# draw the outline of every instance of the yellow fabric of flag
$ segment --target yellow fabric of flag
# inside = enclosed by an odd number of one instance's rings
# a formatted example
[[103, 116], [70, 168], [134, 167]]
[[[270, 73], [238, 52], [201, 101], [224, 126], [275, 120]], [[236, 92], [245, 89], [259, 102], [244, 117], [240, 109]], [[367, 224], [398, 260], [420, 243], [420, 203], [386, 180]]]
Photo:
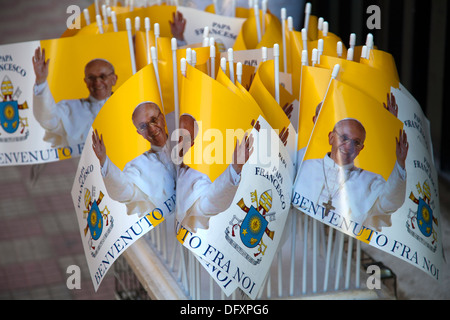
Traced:
[[367, 65], [376, 69], [378, 69], [397, 82], [400, 81], [399, 77], [394, 58], [390, 53], [379, 50], [373, 49], [370, 52], [368, 59], [361, 58], [359, 63]]
[[[70, 37], [41, 41], [41, 48], [45, 49], [46, 57], [50, 59], [49, 70], [48, 83], [53, 96], [56, 102], [65, 99], [74, 99], [85, 98], [89, 96], [89, 92], [84, 81], [85, 76], [84, 71], [86, 64], [93, 59], [99, 58], [108, 60], [114, 66], [118, 79], [116, 84], [113, 88], [113, 92], [132, 75], [130, 53], [128, 47], [128, 40], [126, 32], [117, 32], [97, 35]], [[68, 79], [70, 79], [70, 85], [68, 85]]]
[[333, 69], [334, 65], [339, 64], [340, 66], [340, 71], [337, 79], [342, 82], [347, 84], [365, 93], [380, 102], [380, 107], [386, 100], [387, 94], [391, 91], [391, 87], [398, 88], [399, 86], [399, 81], [393, 77], [387, 72], [386, 73], [381, 70], [365, 64], [329, 56], [322, 56], [321, 61], [319, 66], [324, 68]]
[[[137, 131], [132, 122], [132, 114], [136, 106], [141, 103], [147, 101], [155, 102], [161, 109], [161, 102], [155, 76], [153, 66], [150, 65], [145, 67], [130, 78], [111, 96], [100, 111], [95, 120], [92, 127], [98, 131], [103, 137], [108, 156], [115, 165], [122, 170], [127, 163], [150, 148], [149, 142], [142, 137], [138, 135]], [[107, 147], [114, 144], [120, 145], [120, 148]]]
[[[174, 96], [173, 73], [173, 61], [172, 54], [171, 39], [166, 37], [159, 37], [158, 40], [157, 50], [158, 62], [158, 69], [159, 79], [161, 86], [161, 90], [165, 113], [167, 114], [174, 111]], [[196, 52], [196, 68], [205, 73], [209, 73], [207, 69], [210, 52], [210, 47], [198, 47], [190, 49]], [[180, 70], [180, 62], [181, 58], [186, 58], [186, 53], [187, 49], [177, 49], [176, 53], [177, 55], [177, 70], [178, 88], [180, 88], [181, 71]], [[139, 53], [136, 49], [136, 54], [142, 57], [146, 48], [139, 44]], [[153, 67], [153, 61], [151, 60], [151, 64]]]
[[[282, 57], [282, 33], [281, 24], [277, 17], [269, 13], [265, 14], [265, 32], [261, 35], [261, 40], [258, 44], [257, 30], [256, 23], [256, 18], [254, 14], [251, 14], [244, 23], [236, 39], [233, 49], [236, 51], [241, 50], [258, 49], [264, 47], [272, 47], [277, 42], [280, 46], [280, 57]], [[260, 22], [260, 27], [262, 24]]]
[[[314, 126], [313, 117], [315, 116], [317, 107], [323, 100], [325, 96], [329, 83], [330, 83], [332, 70], [308, 66], [303, 66], [301, 70], [301, 81], [300, 104], [299, 122], [298, 143], [297, 148], [298, 150], [307, 146]], [[301, 162], [301, 159], [297, 160]]]
[[[242, 95], [218, 82], [199, 70], [188, 65], [186, 77], [181, 78], [180, 114], [188, 113], [195, 118], [199, 127], [199, 131], [190, 150], [184, 156], [183, 161], [192, 168], [207, 175], [213, 181], [222, 173], [231, 162], [235, 144], [235, 137], [241, 141], [246, 131], [252, 128], [251, 124], [252, 120], [256, 120], [262, 113], [261, 109], [254, 103], [248, 103], [248, 98], [244, 100]], [[224, 73], [219, 68], [218, 73]], [[219, 78], [225, 75], [218, 75]]]

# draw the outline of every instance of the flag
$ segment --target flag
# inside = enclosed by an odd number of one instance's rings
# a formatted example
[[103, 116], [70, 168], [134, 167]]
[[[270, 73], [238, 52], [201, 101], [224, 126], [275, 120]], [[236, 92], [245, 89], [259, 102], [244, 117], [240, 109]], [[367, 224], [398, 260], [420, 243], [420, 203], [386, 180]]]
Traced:
[[[149, 100], [160, 106], [160, 101], [153, 68], [148, 65], [125, 82], [106, 103], [93, 123], [84, 149], [80, 159], [71, 192], [85, 255], [94, 288], [97, 291], [105, 276], [119, 256], [125, 252], [132, 244], [167, 218], [175, 209], [175, 196], [174, 181], [172, 176], [172, 187], [166, 190], [167, 183], [171, 177], [155, 174], [154, 161], [139, 173], [135, 172], [143, 153], [149, 150], [149, 143], [140, 136], [132, 122], [133, 111], [138, 104]], [[103, 175], [99, 160], [94, 151], [92, 133], [97, 130], [102, 136], [109, 161], [107, 174]], [[122, 181], [132, 181], [133, 195], [129, 201], [124, 199], [129, 196], [122, 195]], [[143, 179], [140, 175], [147, 175], [146, 171], [152, 172], [152, 179]], [[173, 194], [164, 194], [163, 187], [165, 192], [171, 189]], [[132, 164], [124, 173], [128, 162]]]
[[[280, 94], [280, 104], [275, 99], [274, 61], [275, 60], [269, 60], [260, 64], [250, 88], [249, 92], [258, 104], [265, 115], [271, 127], [279, 132], [288, 129], [290, 133], [288, 137], [287, 144], [292, 163], [295, 163], [296, 156], [295, 153], [296, 148], [295, 145], [295, 129], [288, 117], [282, 108], [286, 103], [289, 104], [294, 102], [294, 97], [284, 89], [281, 85], [279, 86]], [[287, 100], [282, 101], [282, 98]]]
[[319, 67], [325, 67], [323, 68], [333, 69], [334, 65], [339, 64], [340, 66], [340, 72], [337, 79], [359, 90], [364, 92], [373, 98], [379, 101], [381, 106], [384, 101], [385, 103], [387, 93], [391, 91], [391, 87], [399, 88], [399, 81], [392, 77], [382, 70], [371, 67], [365, 64], [329, 56], [325, 55], [321, 57], [321, 59]]
[[[301, 69], [301, 78], [300, 101], [299, 125], [297, 150], [300, 150], [306, 147], [309, 141], [314, 125], [314, 118], [320, 109], [319, 105], [324, 99], [331, 77], [332, 70], [322, 68], [307, 66], [303, 66]], [[301, 162], [304, 154], [300, 154], [297, 158], [297, 163]]]
[[[180, 113], [186, 117], [187, 113], [197, 121], [198, 133], [192, 146], [183, 158], [183, 165], [177, 179], [177, 239], [196, 255], [225, 294], [229, 295], [239, 286], [250, 298], [254, 299], [262, 285], [281, 237], [289, 208], [287, 200], [290, 195], [290, 186], [292, 182], [293, 167], [286, 149], [277, 134], [266, 121], [263, 113], [256, 102], [243, 86], [238, 83], [234, 84], [220, 68], [216, 80], [188, 65], [186, 77], [182, 77], [180, 107]], [[245, 132], [250, 132], [253, 142], [253, 150], [247, 162], [243, 165], [238, 185], [228, 186], [229, 182], [223, 183], [231, 169], [231, 155], [235, 147], [235, 139], [242, 141]], [[213, 257], [213, 252], [221, 252], [224, 256], [222, 263]], [[206, 217], [201, 212], [205, 205], [210, 209]], [[218, 188], [224, 188], [215, 198]], [[267, 154], [277, 156], [267, 158]], [[205, 203], [204, 197], [210, 200]], [[227, 261], [225, 269], [223, 262]], [[275, 219], [268, 218], [273, 215]]]
[[398, 82], [400, 81], [399, 77], [394, 58], [390, 53], [380, 50], [370, 49], [369, 59], [361, 58], [359, 63], [368, 65], [376, 69], [378, 69], [394, 80], [394, 81]]
[[[100, 35], [70, 37], [5, 45], [0, 47], [0, 52], [12, 61], [4, 66], [14, 65], [21, 67], [13, 68], [3, 68], [0, 72], [0, 81], [12, 86], [13, 91], [11, 96], [1, 96], [2, 109], [8, 110], [8, 118], [15, 119], [11, 122], [11, 126], [16, 126], [14, 131], [9, 130], [8, 122], [4, 122], [0, 132], [0, 147], [2, 158], [1, 165], [33, 164], [57, 161], [73, 157], [78, 157], [83, 149], [84, 139], [61, 145], [50, 139], [45, 138], [47, 132], [35, 116], [38, 111], [34, 107], [33, 96], [35, 77], [32, 61], [35, 51], [39, 47], [45, 49], [46, 59], [49, 59], [49, 73], [47, 79], [48, 86], [51, 97], [57, 103], [63, 100], [76, 100], [88, 98], [90, 94], [85, 81], [85, 66], [90, 60], [99, 58], [108, 60], [114, 67], [117, 80], [112, 89], [114, 91], [131, 76], [131, 67], [130, 56], [127, 46], [128, 41], [125, 32]], [[78, 127], [90, 128], [91, 123], [80, 123]], [[92, 115], [89, 121], [93, 121], [95, 115]], [[69, 128], [64, 128], [66, 132]]]
[[256, 18], [254, 14], [250, 15], [244, 22], [233, 47], [234, 51], [243, 50], [247, 50], [265, 47], [270, 48], [277, 42], [280, 46], [280, 57], [282, 57], [281, 51], [282, 37], [282, 27], [280, 22], [277, 17], [272, 14], [268, 12], [265, 17], [265, 30], [264, 34], [261, 34], [261, 41], [258, 42], [257, 30], [256, 25]]

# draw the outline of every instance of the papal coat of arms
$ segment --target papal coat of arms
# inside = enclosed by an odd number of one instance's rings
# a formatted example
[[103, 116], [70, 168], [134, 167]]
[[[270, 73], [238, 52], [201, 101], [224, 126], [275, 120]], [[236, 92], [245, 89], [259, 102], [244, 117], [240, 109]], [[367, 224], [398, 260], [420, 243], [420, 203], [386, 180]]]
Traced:
[[18, 87], [14, 93], [14, 87], [11, 81], [8, 76], [5, 76], [2, 81], [1, 86], [0, 116], [0, 125], [3, 130], [8, 134], [13, 134], [20, 128], [19, 133], [24, 137], [8, 138], [3, 138], [2, 141], [7, 142], [14, 142], [26, 139], [28, 135], [28, 131], [25, 132], [25, 130], [28, 126], [28, 121], [26, 117], [21, 117], [19, 114], [19, 110], [28, 109], [28, 105], [26, 101], [20, 105], [17, 100], [20, 96], [22, 91]]
[[422, 185], [419, 182], [416, 186], [419, 197], [416, 197], [412, 191], [410, 194], [409, 199], [417, 205], [417, 211], [410, 209], [409, 212], [406, 224], [407, 229], [410, 234], [425, 245], [434, 252], [436, 250], [437, 234], [432, 224], [438, 225], [438, 220], [433, 214], [433, 209], [434, 205], [431, 201], [431, 195], [430, 188], [426, 180]]
[[[265, 234], [272, 241], [275, 233], [268, 228], [269, 222], [275, 220], [275, 213], [270, 211], [272, 204], [272, 195], [271, 190], [264, 191], [258, 199], [258, 197], [256, 189], [251, 195], [252, 206], [248, 207], [245, 203], [243, 199], [239, 200], [237, 204], [246, 215], [241, 219], [235, 215], [233, 217], [225, 231], [225, 238], [234, 248], [250, 262], [255, 265], [259, 263], [267, 248], [267, 244], [263, 240]], [[256, 251], [247, 250], [256, 248]], [[237, 240], [238, 234], [240, 242]]]
[[97, 200], [92, 199], [90, 190], [86, 188], [84, 197], [86, 210], [83, 211], [83, 218], [87, 220], [87, 224], [84, 230], [84, 235], [87, 236], [89, 230], [90, 239], [89, 237], [88, 243], [93, 251], [95, 247], [92, 240], [98, 240], [102, 234], [104, 226], [112, 225], [112, 218], [109, 217], [110, 212], [106, 205], [104, 206], [103, 210], [100, 210], [99, 207], [104, 195], [101, 191]]

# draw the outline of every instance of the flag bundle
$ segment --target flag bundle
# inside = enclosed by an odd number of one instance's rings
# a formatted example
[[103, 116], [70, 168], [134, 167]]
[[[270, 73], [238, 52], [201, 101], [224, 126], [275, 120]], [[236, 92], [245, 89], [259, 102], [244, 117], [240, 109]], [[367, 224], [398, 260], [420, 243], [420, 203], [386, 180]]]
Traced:
[[[47, 158], [52, 160], [72, 157], [76, 148], [81, 156], [72, 191], [82, 239], [95, 290], [116, 258], [141, 236], [169, 218], [175, 221], [175, 238], [191, 251], [227, 295], [239, 288], [252, 299], [258, 296], [282, 237], [289, 211], [310, 216], [325, 224], [415, 265], [438, 279], [442, 256], [437, 176], [434, 165], [429, 123], [415, 100], [401, 84], [392, 55], [374, 48], [371, 35], [364, 47], [355, 47], [354, 38], [347, 48], [339, 37], [329, 31], [327, 22], [310, 14], [310, 3], [306, 7], [305, 24], [301, 31], [293, 30], [292, 18], [281, 9], [281, 21], [266, 8], [267, 2], [262, 7], [234, 8], [232, 17], [219, 15], [213, 5], [204, 11], [164, 4], [134, 8], [93, 4], [83, 12], [80, 29], [68, 29], [60, 39], [0, 46], [0, 55], [11, 58], [11, 65], [21, 66], [0, 71], [2, 81], [2, 125], [0, 165], [18, 164], [20, 159]], [[110, 92], [83, 127], [61, 117], [74, 114], [68, 101], [96, 102], [100, 99], [79, 99], [87, 87], [92, 96], [96, 85], [110, 82]], [[56, 144], [56, 138], [48, 138], [61, 128], [71, 128], [81, 136], [82, 142], [73, 145], [69, 131], [64, 146], [49, 145], [36, 151], [14, 149], [9, 141], [22, 142], [32, 136], [41, 143]], [[34, 82], [46, 67], [50, 57], [46, 87], [40, 89], [52, 98], [45, 100], [32, 90]], [[88, 62], [95, 58], [114, 67], [111, 71], [89, 73]], [[15, 87], [20, 76], [27, 79], [23, 86], [29, 88], [23, 97]], [[48, 119], [49, 105], [58, 105], [57, 120]]]

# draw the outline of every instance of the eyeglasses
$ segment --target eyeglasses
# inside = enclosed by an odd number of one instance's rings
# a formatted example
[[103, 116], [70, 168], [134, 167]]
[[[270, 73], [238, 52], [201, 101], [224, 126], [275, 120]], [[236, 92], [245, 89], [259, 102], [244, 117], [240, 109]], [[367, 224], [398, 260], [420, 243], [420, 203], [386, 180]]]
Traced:
[[150, 121], [142, 123], [140, 123], [137, 127], [138, 131], [142, 133], [143, 132], [147, 130], [151, 125], [156, 126], [159, 119], [162, 114], [160, 110], [158, 115], [151, 118]]
[[98, 79], [100, 79], [102, 81], [108, 80], [106, 79], [113, 74], [115, 73], [113, 72], [112, 72], [108, 74], [102, 74], [98, 76], [90, 75], [87, 78], [86, 76], [86, 81], [92, 83], [93, 83]]
[[339, 134], [335, 129], [334, 131], [342, 142], [342, 143], [346, 143], [351, 142], [355, 148], [360, 149], [363, 147], [363, 143], [361, 141], [349, 138], [344, 134], [344, 135]]

